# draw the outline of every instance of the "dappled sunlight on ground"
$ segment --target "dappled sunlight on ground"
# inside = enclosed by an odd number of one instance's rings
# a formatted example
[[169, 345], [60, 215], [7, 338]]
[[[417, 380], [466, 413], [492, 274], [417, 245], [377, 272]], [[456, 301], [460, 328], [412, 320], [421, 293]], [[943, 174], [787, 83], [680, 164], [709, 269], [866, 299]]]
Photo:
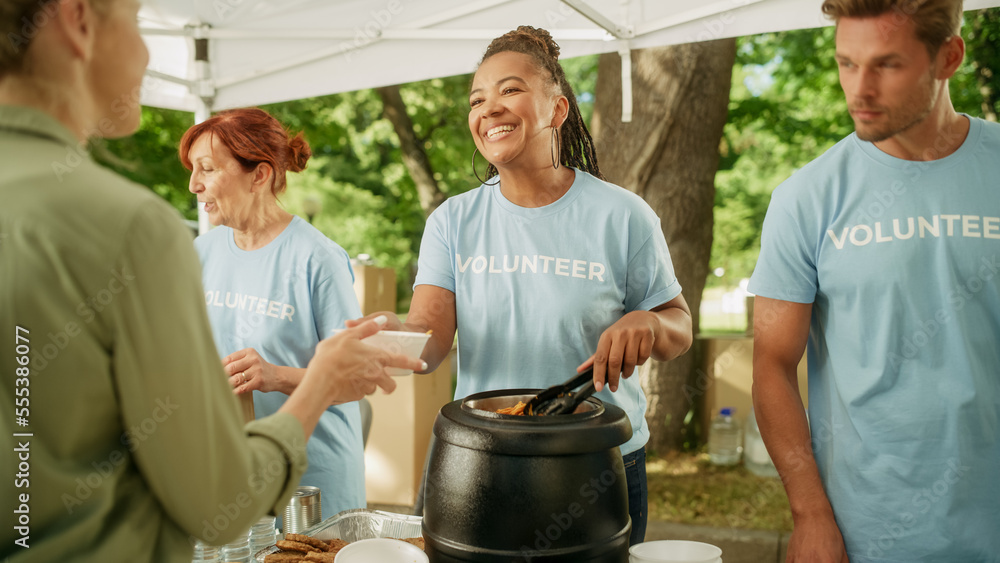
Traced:
[[[658, 458], [649, 458], [647, 461], [647, 475], [655, 474], [672, 476], [693, 475], [698, 473], [697, 456], [678, 454], [674, 453], [669, 455], [669, 460]], [[707, 458], [707, 453], [703, 456]]]
[[751, 473], [741, 465], [730, 467], [717, 467], [710, 464], [707, 453], [671, 453], [665, 459], [651, 456], [647, 459], [647, 474], [649, 493], [649, 519], [704, 526], [779, 531], [790, 531], [792, 526], [791, 515], [786, 495], [779, 479], [759, 477]]

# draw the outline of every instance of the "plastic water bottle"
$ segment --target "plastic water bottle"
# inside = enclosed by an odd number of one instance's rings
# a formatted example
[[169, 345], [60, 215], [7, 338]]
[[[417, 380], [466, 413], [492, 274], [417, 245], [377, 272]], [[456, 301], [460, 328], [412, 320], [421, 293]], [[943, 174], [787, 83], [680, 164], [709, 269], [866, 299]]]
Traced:
[[764, 477], [777, 477], [778, 473], [767, 451], [764, 443], [762, 439], [753, 408], [752, 407], [749, 416], [748, 414], [744, 440], [744, 464], [747, 469], [756, 475]]
[[732, 408], [721, 408], [719, 413], [712, 421], [709, 434], [708, 445], [710, 462], [715, 465], [726, 466], [739, 464], [742, 453], [742, 433], [739, 423], [732, 416]]

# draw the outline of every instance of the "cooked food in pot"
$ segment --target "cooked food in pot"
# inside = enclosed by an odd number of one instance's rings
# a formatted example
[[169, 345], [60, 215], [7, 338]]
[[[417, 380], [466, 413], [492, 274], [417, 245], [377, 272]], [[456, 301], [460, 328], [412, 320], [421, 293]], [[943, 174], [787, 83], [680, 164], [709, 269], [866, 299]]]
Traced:
[[507, 407], [494, 411], [499, 414], [515, 415], [519, 415], [523, 416], [526, 415], [525, 410], [527, 404], [521, 401], [520, 400], [517, 404], [511, 407]]

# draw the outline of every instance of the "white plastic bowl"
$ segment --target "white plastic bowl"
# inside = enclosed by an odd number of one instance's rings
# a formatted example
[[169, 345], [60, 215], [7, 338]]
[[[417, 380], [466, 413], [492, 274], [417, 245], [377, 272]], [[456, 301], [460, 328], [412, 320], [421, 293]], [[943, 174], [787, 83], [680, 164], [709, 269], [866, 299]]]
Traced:
[[[381, 331], [362, 340], [366, 343], [380, 348], [395, 354], [400, 354], [418, 359], [431, 335], [426, 333], [402, 331]], [[397, 368], [387, 368], [387, 373], [391, 376], [406, 376], [412, 374], [412, 370]], [[346, 329], [335, 329], [332, 334], [337, 334]]]
[[662, 540], [641, 543], [633, 546], [629, 549], [630, 556], [629, 563], [721, 563], [722, 550], [716, 546], [700, 542], [676, 540]]
[[335, 563], [428, 563], [429, 559], [425, 553], [416, 546], [396, 539], [380, 538], [374, 538], [354, 542], [341, 549], [335, 557]]

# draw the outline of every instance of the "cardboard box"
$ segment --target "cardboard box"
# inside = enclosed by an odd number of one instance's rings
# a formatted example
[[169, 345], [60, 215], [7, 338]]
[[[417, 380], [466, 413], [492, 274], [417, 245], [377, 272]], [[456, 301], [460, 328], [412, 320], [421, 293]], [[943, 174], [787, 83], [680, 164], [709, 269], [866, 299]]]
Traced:
[[[380, 391], [368, 397], [373, 412], [372, 423], [365, 451], [365, 473], [367, 502], [373, 504], [413, 506], [419, 491], [425, 459], [435, 419], [441, 407], [452, 400], [452, 356], [450, 356], [431, 374], [415, 374], [396, 378], [397, 388], [392, 394], [387, 395]], [[379, 311], [396, 311], [396, 281], [394, 269], [360, 265], [355, 267], [355, 290], [364, 316]]]
[[390, 268], [383, 268], [365, 265], [354, 265], [355, 279], [353, 286], [364, 316], [378, 311], [396, 311], [396, 282], [395, 271]]
[[[703, 340], [705, 362], [696, 385], [705, 391], [705, 400], [702, 420], [704, 429], [709, 428], [711, 419], [721, 408], [730, 407], [735, 409], [734, 416], [744, 427], [752, 404], [753, 342], [753, 338], [741, 335], [726, 335], [713, 337], [698, 337]], [[804, 355], [798, 366], [798, 382], [800, 394], [804, 405], [808, 406], [806, 360]]]
[[367, 502], [377, 504], [412, 506], [415, 502], [420, 486], [426, 456], [434, 421], [441, 407], [451, 401], [451, 362], [449, 357], [432, 373], [397, 377], [397, 390], [388, 396], [380, 391], [368, 398], [373, 408], [373, 419], [365, 454]]

